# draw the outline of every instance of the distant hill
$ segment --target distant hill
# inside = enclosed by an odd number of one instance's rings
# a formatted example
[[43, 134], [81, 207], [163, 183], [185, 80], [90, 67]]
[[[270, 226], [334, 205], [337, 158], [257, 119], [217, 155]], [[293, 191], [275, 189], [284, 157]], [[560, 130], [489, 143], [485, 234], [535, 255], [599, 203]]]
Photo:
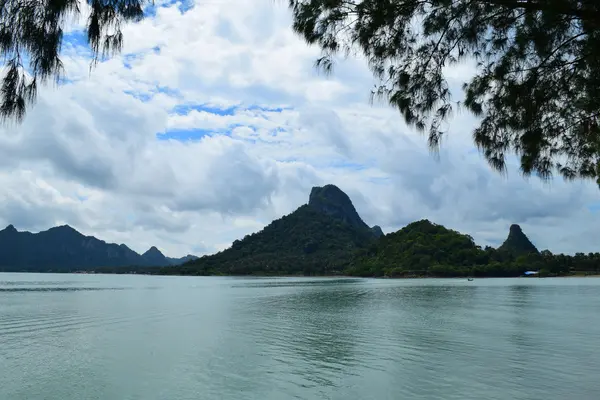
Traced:
[[185, 256], [180, 258], [176, 258], [166, 257], [166, 258], [169, 262], [170, 265], [179, 265], [184, 263], [187, 262], [198, 259], [199, 257], [192, 255], [189, 254]]
[[162, 266], [170, 264], [166, 257], [154, 246], [153, 246], [145, 252], [140, 256], [143, 261], [143, 265], [156, 266]]
[[453, 269], [470, 267], [487, 262], [489, 258], [485, 251], [475, 244], [471, 237], [449, 229], [426, 220], [421, 220], [408, 225], [398, 231], [381, 237], [377, 243], [357, 256], [348, 271], [351, 275], [368, 276], [378, 276], [389, 275], [393, 276], [414, 275], [444, 275], [443, 271], [449, 268]]
[[511, 225], [509, 230], [509, 234], [507, 238], [504, 242], [498, 249], [500, 251], [506, 252], [514, 256], [524, 255], [529, 254], [537, 254], [538, 250], [524, 233], [518, 224]]
[[164, 266], [180, 264], [194, 256], [188, 256], [181, 259], [166, 258], [157, 248], [153, 247], [141, 255], [122, 244], [107, 243], [92, 236], [85, 236], [73, 228], [67, 225], [59, 226], [38, 233], [24, 232], [19, 232], [12, 224], [0, 231], [0, 271], [35, 271], [39, 272], [87, 270], [99, 267]]
[[241, 240], [235, 240], [231, 247], [217, 254], [202, 257], [174, 269], [187, 274], [225, 274], [229, 275], [264, 274], [332, 274], [341, 273], [351, 260], [355, 251], [369, 245], [375, 241], [381, 232], [379, 227], [370, 228], [359, 216], [348, 196], [334, 185], [313, 188], [309, 197], [309, 204], [299, 207], [296, 211], [273, 222], [259, 232], [247, 236]]

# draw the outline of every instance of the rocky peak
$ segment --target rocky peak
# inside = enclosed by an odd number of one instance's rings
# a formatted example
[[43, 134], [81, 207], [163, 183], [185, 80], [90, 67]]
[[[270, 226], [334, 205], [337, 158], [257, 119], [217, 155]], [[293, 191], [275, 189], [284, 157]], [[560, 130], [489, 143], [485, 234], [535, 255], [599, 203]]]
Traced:
[[164, 256], [160, 250], [154, 246], [153, 246], [150, 248], [144, 253], [143, 254], [144, 257], [151, 257], [160, 256]]
[[523, 232], [521, 228], [518, 224], [512, 224], [509, 229], [509, 234], [517, 234], [515, 235], [523, 234]]
[[1, 230], [8, 233], [16, 233], [18, 232], [14, 225], [10, 224], [5, 229]]
[[368, 230], [377, 238], [383, 236], [383, 232], [379, 226], [375, 226], [371, 228], [361, 219], [348, 195], [336, 186], [331, 184], [320, 187], [313, 187], [310, 194], [308, 206], [322, 213], [345, 222], [356, 228]]
[[372, 232], [375, 237], [378, 238], [384, 235], [384, 234], [380, 226], [376, 225], [371, 228], [371, 230]]
[[370, 229], [361, 219], [347, 194], [334, 185], [329, 184], [322, 187], [313, 187], [309, 197], [309, 206], [325, 214], [341, 220], [353, 226]]
[[61, 225], [59, 226], [53, 227], [45, 231], [40, 232], [43, 236], [61, 238], [61, 240], [79, 240], [85, 236], [72, 227], [68, 225]]
[[499, 248], [499, 250], [507, 251], [515, 255], [519, 255], [533, 253], [538, 253], [537, 249], [524, 233], [520, 226], [516, 224], [512, 224], [509, 229], [509, 234], [507, 238], [503, 244]]
[[153, 246], [141, 255], [145, 265], [158, 266], [163, 266], [169, 264], [168, 260], [159, 249]]

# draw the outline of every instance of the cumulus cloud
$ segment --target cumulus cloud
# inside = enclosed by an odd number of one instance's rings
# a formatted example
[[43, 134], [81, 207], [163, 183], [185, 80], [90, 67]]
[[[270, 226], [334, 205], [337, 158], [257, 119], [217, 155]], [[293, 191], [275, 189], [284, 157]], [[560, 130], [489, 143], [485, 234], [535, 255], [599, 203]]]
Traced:
[[[559, 179], [546, 184], [534, 178], [523, 179], [513, 161], [506, 177], [491, 170], [473, 147], [470, 133], [477, 122], [469, 115], [459, 113], [448, 124], [449, 133], [437, 156], [427, 149], [426, 139], [405, 126], [397, 112], [382, 104], [370, 105], [367, 98], [373, 81], [363, 59], [339, 60], [334, 76], [322, 76], [312, 67], [319, 50], [307, 46], [290, 31], [290, 14], [282, 2], [211, 0], [202, 3], [157, 1], [144, 21], [126, 27], [123, 54], [101, 63], [89, 74], [89, 52], [83, 45], [81, 33], [85, 19], [70, 24], [63, 54], [68, 82], [57, 88], [41, 88], [39, 101], [20, 126], [6, 126], [0, 132], [0, 222], [35, 231], [66, 222], [85, 234], [128, 245], [140, 253], [154, 244], [169, 256], [216, 252], [307, 202], [311, 186], [335, 183], [348, 193], [368, 225], [379, 224], [387, 233], [424, 217], [471, 235], [482, 245], [497, 245], [506, 237], [510, 223], [519, 223], [538, 247], [567, 252], [596, 251], [598, 189], [589, 182], [566, 183]], [[473, 66], [466, 65], [447, 71], [453, 88], [457, 88]]]

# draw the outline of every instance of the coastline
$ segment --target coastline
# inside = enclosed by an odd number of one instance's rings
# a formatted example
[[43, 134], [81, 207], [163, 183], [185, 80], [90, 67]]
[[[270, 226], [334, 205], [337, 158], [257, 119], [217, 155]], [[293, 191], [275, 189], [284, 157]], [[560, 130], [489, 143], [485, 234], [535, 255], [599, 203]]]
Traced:
[[434, 276], [430, 275], [426, 276], [398, 276], [394, 277], [386, 276], [357, 276], [341, 274], [337, 275], [333, 274], [319, 275], [285, 274], [281, 275], [267, 274], [234, 275], [220, 274], [200, 275], [184, 274], [170, 274], [150, 273], [142, 271], [131, 270], [126, 272], [110, 272], [90, 270], [86, 271], [81, 270], [77, 271], [13, 271], [1, 270], [0, 274], [5, 273], [49, 274], [65, 274], [88, 275], [133, 275], [156, 276], [207, 277], [251, 278], [309, 278], [352, 279], [403, 280], [430, 279], [451, 279], [455, 280], [478, 279], [500, 279], [511, 278], [536, 279], [559, 278], [600, 278], [600, 273], [584, 274], [579, 274], [575, 273], [567, 275], [535, 276], [483, 276], [479, 277], [475, 276]]

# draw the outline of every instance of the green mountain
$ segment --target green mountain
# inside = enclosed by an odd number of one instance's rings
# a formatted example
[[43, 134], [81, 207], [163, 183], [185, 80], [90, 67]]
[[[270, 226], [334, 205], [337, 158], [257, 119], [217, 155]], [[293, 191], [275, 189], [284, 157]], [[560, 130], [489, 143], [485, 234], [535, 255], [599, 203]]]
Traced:
[[85, 236], [73, 228], [67, 225], [55, 227], [38, 233], [20, 232], [12, 225], [8, 227], [0, 231], [0, 271], [31, 271], [39, 272], [89, 270], [101, 267], [144, 267], [174, 265], [188, 261], [191, 256], [187, 256], [182, 259], [173, 259], [166, 257], [157, 249], [153, 247], [141, 256], [123, 244], [107, 243], [92, 236]]
[[537, 254], [538, 250], [532, 243], [524, 233], [518, 224], [511, 225], [509, 230], [509, 234], [507, 238], [504, 242], [498, 249], [499, 250], [510, 254], [514, 256], [517, 256], [529, 254]]
[[247, 236], [241, 240], [235, 240], [231, 247], [217, 254], [202, 257], [174, 269], [182, 273], [203, 275], [214, 274], [236, 275], [259, 274], [271, 274], [275, 275], [290, 274], [341, 274], [352, 258], [355, 251], [369, 245], [375, 241], [381, 231], [379, 227], [370, 228], [359, 216], [348, 196], [335, 185], [327, 185], [323, 187], [316, 187], [311, 190], [308, 204], [302, 206], [292, 213], [274, 221], [259, 232]]
[[370, 230], [376, 238], [384, 235], [379, 226], [371, 228], [361, 219], [347, 194], [340, 190], [337, 186], [329, 184], [322, 187], [313, 187], [310, 194], [308, 206], [315, 210], [344, 222], [360, 230]]
[[433, 223], [427, 220], [421, 220], [410, 224], [396, 232], [384, 236], [368, 249], [357, 255], [348, 271], [351, 275], [366, 276], [380, 276], [445, 275], [444, 271], [451, 269], [465, 269], [464, 275], [468, 275], [467, 269], [479, 264], [484, 264], [488, 262], [489, 258], [488, 254], [474, 243], [473, 239], [469, 236]]

